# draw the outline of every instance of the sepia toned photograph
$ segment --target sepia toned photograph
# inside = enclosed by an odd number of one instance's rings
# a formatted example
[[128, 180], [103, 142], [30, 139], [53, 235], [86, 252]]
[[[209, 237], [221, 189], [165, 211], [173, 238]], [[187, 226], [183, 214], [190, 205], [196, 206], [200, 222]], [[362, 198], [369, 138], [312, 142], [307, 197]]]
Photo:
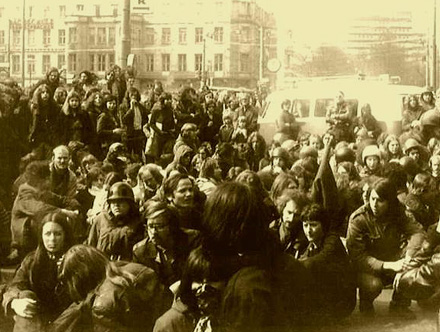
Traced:
[[435, 0], [308, 0], [0, 0], [0, 301], [0, 332], [440, 332], [440, 86], [437, 18], [440, 4]]

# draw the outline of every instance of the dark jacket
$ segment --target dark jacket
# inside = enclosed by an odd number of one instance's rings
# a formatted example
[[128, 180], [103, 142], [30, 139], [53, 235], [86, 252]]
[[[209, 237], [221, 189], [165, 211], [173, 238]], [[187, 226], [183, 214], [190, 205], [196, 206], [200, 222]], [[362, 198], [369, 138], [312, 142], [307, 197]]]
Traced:
[[386, 223], [379, 222], [374, 216], [369, 207], [364, 205], [354, 212], [350, 217], [347, 235], [347, 246], [349, 254], [355, 265], [358, 270], [367, 273], [378, 273], [382, 270], [384, 261], [396, 261], [400, 259], [402, 255], [402, 237], [408, 241], [406, 252], [407, 256], [412, 257], [421, 246], [424, 236], [424, 232], [422, 226], [418, 223], [410, 212], [402, 209], [393, 212], [393, 218]]
[[55, 291], [58, 284], [57, 274], [58, 262], [47, 257], [42, 257], [39, 268], [34, 267], [36, 260], [36, 255], [37, 251], [33, 251], [25, 257], [17, 271], [12, 281], [8, 286], [3, 296], [3, 306], [6, 314], [12, 314], [11, 303], [14, 299], [27, 298], [34, 294], [39, 305], [39, 317], [44, 325], [55, 319], [70, 303], [67, 294], [64, 292]]
[[318, 319], [339, 319], [348, 316], [353, 310], [356, 304], [356, 290], [355, 275], [347, 253], [339, 237], [335, 234], [327, 234], [315, 250], [307, 250], [313, 247], [311, 243], [300, 258], [301, 263], [311, 272], [312, 281], [314, 286], [310, 289], [312, 299], [314, 297], [314, 308], [316, 313], [320, 313]]
[[89, 244], [104, 252], [112, 260], [131, 260], [132, 256], [132, 247], [142, 238], [143, 232], [143, 227], [139, 216], [135, 217], [130, 214], [120, 219], [115, 218], [110, 212], [102, 211], [94, 220], [90, 230], [87, 242]]
[[51, 332], [83, 332], [90, 331], [111, 332], [115, 331], [122, 332], [132, 332], [151, 331], [155, 321], [166, 309], [170, 304], [162, 301], [163, 289], [153, 271], [145, 266], [136, 263], [118, 262], [119, 267], [124, 272], [133, 275], [133, 282], [125, 286], [115, 282], [110, 278], [106, 278], [103, 283], [89, 293], [85, 300], [79, 303], [75, 303], [62, 313], [52, 325]]
[[197, 230], [182, 229], [175, 240], [175, 257], [167, 261], [163, 251], [154, 244], [148, 237], [137, 243], [133, 248], [133, 261], [147, 266], [155, 271], [158, 276], [161, 283], [168, 287], [172, 284], [180, 279], [182, 275], [184, 265], [189, 254], [192, 249], [196, 248], [200, 241], [200, 234]]

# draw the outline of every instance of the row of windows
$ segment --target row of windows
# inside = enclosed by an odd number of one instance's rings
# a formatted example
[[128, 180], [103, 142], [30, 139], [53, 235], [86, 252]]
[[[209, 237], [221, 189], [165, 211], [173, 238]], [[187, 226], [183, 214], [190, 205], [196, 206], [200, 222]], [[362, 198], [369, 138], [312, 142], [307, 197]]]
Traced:
[[[37, 74], [36, 67], [36, 56], [32, 54], [28, 54], [26, 59], [27, 73], [30, 74]], [[51, 60], [51, 55], [47, 54], [43, 54], [41, 60], [41, 74], [45, 74], [49, 68], [53, 66], [53, 62]], [[16, 74], [21, 72], [21, 59], [20, 55], [11, 55], [11, 67], [12, 73]], [[57, 67], [60, 68], [64, 66], [66, 61], [65, 60], [65, 54], [57, 54]]]
[[[223, 43], [224, 37], [223, 27], [215, 27], [213, 34], [204, 34], [204, 29], [200, 27], [196, 27], [194, 33], [194, 39], [195, 43], [202, 43], [205, 37], [209, 37], [213, 39], [217, 43]], [[171, 44], [171, 28], [167, 27], [163, 27], [161, 31], [161, 44]], [[145, 40], [147, 45], [153, 45], [155, 42], [155, 28], [147, 28], [145, 32]], [[188, 35], [187, 28], [178, 28], [178, 40], [179, 44], [187, 44], [187, 36]]]
[[[115, 55], [112, 53], [102, 53], [98, 54], [90, 54], [89, 57], [90, 71], [105, 71], [111, 64], [115, 62]], [[245, 53], [240, 53], [240, 65], [239, 70], [242, 72], [246, 72], [250, 69], [249, 62], [249, 54]], [[171, 62], [171, 54], [161, 54], [161, 71], [170, 72]], [[145, 54], [145, 71], [152, 72], [155, 70], [155, 61], [154, 54]], [[31, 74], [36, 74], [36, 56], [29, 54], [27, 57], [27, 72]], [[183, 72], [187, 71], [187, 54], [178, 54], [177, 63], [178, 71]], [[20, 55], [12, 55], [11, 59], [12, 65], [12, 73], [18, 73], [21, 71], [21, 67]], [[214, 66], [212, 69], [215, 71], [223, 71], [223, 54], [214, 54]], [[194, 71], [202, 71], [203, 67], [203, 59], [202, 54], [194, 54]], [[47, 69], [51, 67], [51, 55], [42, 55], [42, 64], [41, 73], [45, 74]], [[69, 66], [68, 71], [77, 72], [77, 54], [69, 54]], [[65, 54], [57, 54], [57, 67], [60, 68], [66, 64]]]
[[[181, 72], [188, 71], [187, 60], [187, 54], [177, 54], [177, 70]], [[161, 54], [161, 70], [165, 72], [169, 72], [171, 67], [171, 54]], [[147, 72], [151, 72], [155, 71], [155, 59], [154, 54], [146, 54], [145, 59], [145, 69]], [[223, 54], [214, 54], [214, 71], [223, 71]], [[194, 54], [194, 71], [201, 71], [203, 64], [202, 65], [203, 59], [202, 54]]]
[[[89, 44], [108, 45], [115, 45], [115, 27], [110, 27], [108, 28], [90, 28], [88, 31], [88, 40]], [[21, 45], [22, 30], [12, 30], [12, 45]], [[27, 45], [34, 45], [40, 42], [36, 40], [36, 30], [27, 30]], [[51, 30], [47, 29], [42, 31], [42, 41], [43, 45], [47, 45], [51, 43]], [[66, 44], [66, 29], [58, 29], [58, 45], [63, 46]], [[73, 27], [74, 28], [69, 28], [69, 43], [74, 43], [78, 42], [77, 28]], [[4, 30], [0, 30], [0, 45], [5, 45], [6, 41], [5, 32]]]

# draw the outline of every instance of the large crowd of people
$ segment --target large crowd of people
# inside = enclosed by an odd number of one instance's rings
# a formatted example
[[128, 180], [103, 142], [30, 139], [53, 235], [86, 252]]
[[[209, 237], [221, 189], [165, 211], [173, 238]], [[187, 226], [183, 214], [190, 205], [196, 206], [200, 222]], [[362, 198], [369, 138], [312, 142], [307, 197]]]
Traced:
[[312, 331], [328, 324], [338, 324], [351, 315], [358, 302], [361, 315], [373, 320], [375, 313], [374, 301], [387, 285], [395, 287], [388, 310], [399, 319], [415, 319], [410, 307], [412, 299], [428, 310], [439, 309], [440, 262], [436, 249], [440, 243], [440, 97], [429, 91], [403, 100], [402, 133], [398, 136], [384, 132], [369, 104], [361, 106], [358, 117], [345, 101], [341, 90], [327, 111], [328, 130], [320, 135], [302, 132], [288, 99], [281, 104], [276, 136], [268, 143], [259, 133], [258, 119], [264, 104], [264, 92], [211, 91], [208, 86], [198, 89], [186, 85], [171, 94], [158, 81], [145, 92], [138, 91], [133, 71], [112, 66], [100, 82], [95, 74], [84, 70], [68, 85], [52, 67], [44, 80], [23, 91], [12, 79], [0, 83], [0, 264], [18, 266], [13, 279], [2, 287], [2, 302], [6, 317], [14, 317], [14, 331], [290, 331]]

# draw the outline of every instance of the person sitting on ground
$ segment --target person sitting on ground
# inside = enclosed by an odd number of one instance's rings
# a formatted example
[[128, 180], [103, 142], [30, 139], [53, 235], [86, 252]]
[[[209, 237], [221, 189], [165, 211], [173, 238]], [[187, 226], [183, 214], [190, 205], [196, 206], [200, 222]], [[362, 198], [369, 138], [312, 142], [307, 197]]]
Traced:
[[60, 281], [66, 286], [71, 299], [75, 302], [63, 312], [52, 324], [51, 331], [55, 332], [76, 331], [128, 331], [132, 332], [151, 331], [155, 321], [166, 309], [171, 304], [164, 301], [163, 288], [153, 270], [140, 264], [127, 262], [112, 262], [100, 251], [93, 247], [85, 245], [75, 245], [67, 251], [60, 267]]
[[43, 218], [38, 231], [39, 242], [38, 247], [24, 258], [13, 279], [7, 287], [3, 297], [3, 306], [6, 313], [14, 315], [14, 331], [45, 331], [49, 324], [71, 304], [69, 297], [59, 284], [57, 276], [58, 266], [64, 254], [73, 244], [73, 233], [64, 214], [58, 213], [49, 213]]
[[175, 210], [164, 202], [154, 201], [150, 201], [146, 207], [144, 215], [146, 223], [146, 237], [133, 247], [133, 261], [149, 267], [155, 271], [159, 278], [162, 284], [168, 288], [182, 277], [183, 266], [187, 258], [190, 251], [198, 245], [199, 241], [199, 232], [195, 230], [185, 229], [179, 227], [179, 220]]
[[102, 211], [93, 221], [88, 237], [87, 244], [95, 247], [103, 252], [108, 256], [110, 260], [131, 260], [133, 245], [142, 239], [143, 235], [142, 223], [140, 217], [138, 208], [135, 203], [132, 189], [127, 183], [121, 182], [117, 182], [111, 186], [108, 195], [107, 201], [109, 205], [108, 209]]

